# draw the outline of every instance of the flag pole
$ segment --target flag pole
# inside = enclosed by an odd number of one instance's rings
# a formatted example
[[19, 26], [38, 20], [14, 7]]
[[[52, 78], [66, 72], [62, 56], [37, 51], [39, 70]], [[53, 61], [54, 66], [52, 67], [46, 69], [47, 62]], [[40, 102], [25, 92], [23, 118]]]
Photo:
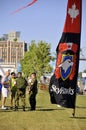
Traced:
[[[73, 109], [72, 116], [75, 117], [76, 107], [76, 91], [75, 94], [75, 105]], [[77, 86], [77, 85], [76, 84], [76, 86]]]

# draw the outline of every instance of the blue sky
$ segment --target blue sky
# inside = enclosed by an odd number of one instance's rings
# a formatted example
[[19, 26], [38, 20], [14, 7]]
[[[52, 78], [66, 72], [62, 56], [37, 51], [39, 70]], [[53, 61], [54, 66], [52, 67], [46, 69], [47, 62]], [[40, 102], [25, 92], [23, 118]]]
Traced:
[[[0, 37], [4, 34], [8, 33], [11, 31], [20, 31], [21, 33], [21, 35], [20, 39], [28, 43], [31, 43], [32, 40], [34, 40], [37, 42], [41, 40], [42, 40], [51, 44], [51, 49], [54, 53], [57, 46], [61, 36], [65, 20], [66, 16], [66, 14], [67, 0], [39, 0], [33, 5], [13, 15], [10, 13], [21, 7], [31, 2], [33, 0], [0, 0]], [[81, 48], [82, 48], [86, 47], [85, 42], [86, 44], [86, 8], [86, 0], [82, 0], [82, 24], [81, 43]], [[80, 71], [82, 71], [86, 68], [85, 61], [80, 62], [79, 72]]]

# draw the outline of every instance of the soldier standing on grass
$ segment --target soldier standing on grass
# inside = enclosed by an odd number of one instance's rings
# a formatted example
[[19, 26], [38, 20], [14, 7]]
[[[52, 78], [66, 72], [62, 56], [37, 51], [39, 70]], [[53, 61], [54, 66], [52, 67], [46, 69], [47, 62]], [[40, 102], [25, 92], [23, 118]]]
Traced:
[[22, 105], [23, 109], [24, 112], [25, 110], [25, 104], [26, 106], [25, 101], [25, 96], [26, 92], [27, 82], [25, 78], [23, 76], [22, 78], [22, 73], [20, 72], [18, 72], [18, 78], [16, 80], [16, 88], [15, 101], [15, 111], [17, 111], [18, 110], [19, 98], [21, 98]]
[[35, 110], [36, 108], [36, 101], [37, 87], [37, 82], [36, 73], [32, 73], [31, 76], [31, 81], [29, 85], [30, 85], [29, 90], [29, 101], [31, 108], [30, 110]]

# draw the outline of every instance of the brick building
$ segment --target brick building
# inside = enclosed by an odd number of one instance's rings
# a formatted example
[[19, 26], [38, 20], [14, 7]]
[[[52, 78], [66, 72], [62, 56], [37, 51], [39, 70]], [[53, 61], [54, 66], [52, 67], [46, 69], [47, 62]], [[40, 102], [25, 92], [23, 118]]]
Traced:
[[2, 62], [7, 63], [15, 63], [17, 66], [18, 61], [19, 63], [21, 58], [22, 59], [24, 55], [24, 52], [27, 51], [27, 44], [25, 42], [21, 42], [7, 41], [0, 41], [0, 59], [2, 59]]

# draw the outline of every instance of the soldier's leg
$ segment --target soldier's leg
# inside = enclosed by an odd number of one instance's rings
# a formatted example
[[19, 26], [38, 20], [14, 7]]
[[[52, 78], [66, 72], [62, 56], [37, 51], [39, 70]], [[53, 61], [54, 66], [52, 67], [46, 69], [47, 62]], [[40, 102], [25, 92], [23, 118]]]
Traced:
[[19, 98], [19, 94], [18, 91], [16, 91], [15, 96], [15, 110], [19, 110], [18, 109]]
[[21, 96], [21, 101], [23, 109], [24, 112], [25, 110], [26, 103], [25, 100], [25, 93], [22, 93]]
[[[17, 100], [16, 103], [18, 107], [19, 105], [19, 93], [17, 96]], [[16, 93], [16, 89], [13, 94], [13, 98], [15, 102]]]

